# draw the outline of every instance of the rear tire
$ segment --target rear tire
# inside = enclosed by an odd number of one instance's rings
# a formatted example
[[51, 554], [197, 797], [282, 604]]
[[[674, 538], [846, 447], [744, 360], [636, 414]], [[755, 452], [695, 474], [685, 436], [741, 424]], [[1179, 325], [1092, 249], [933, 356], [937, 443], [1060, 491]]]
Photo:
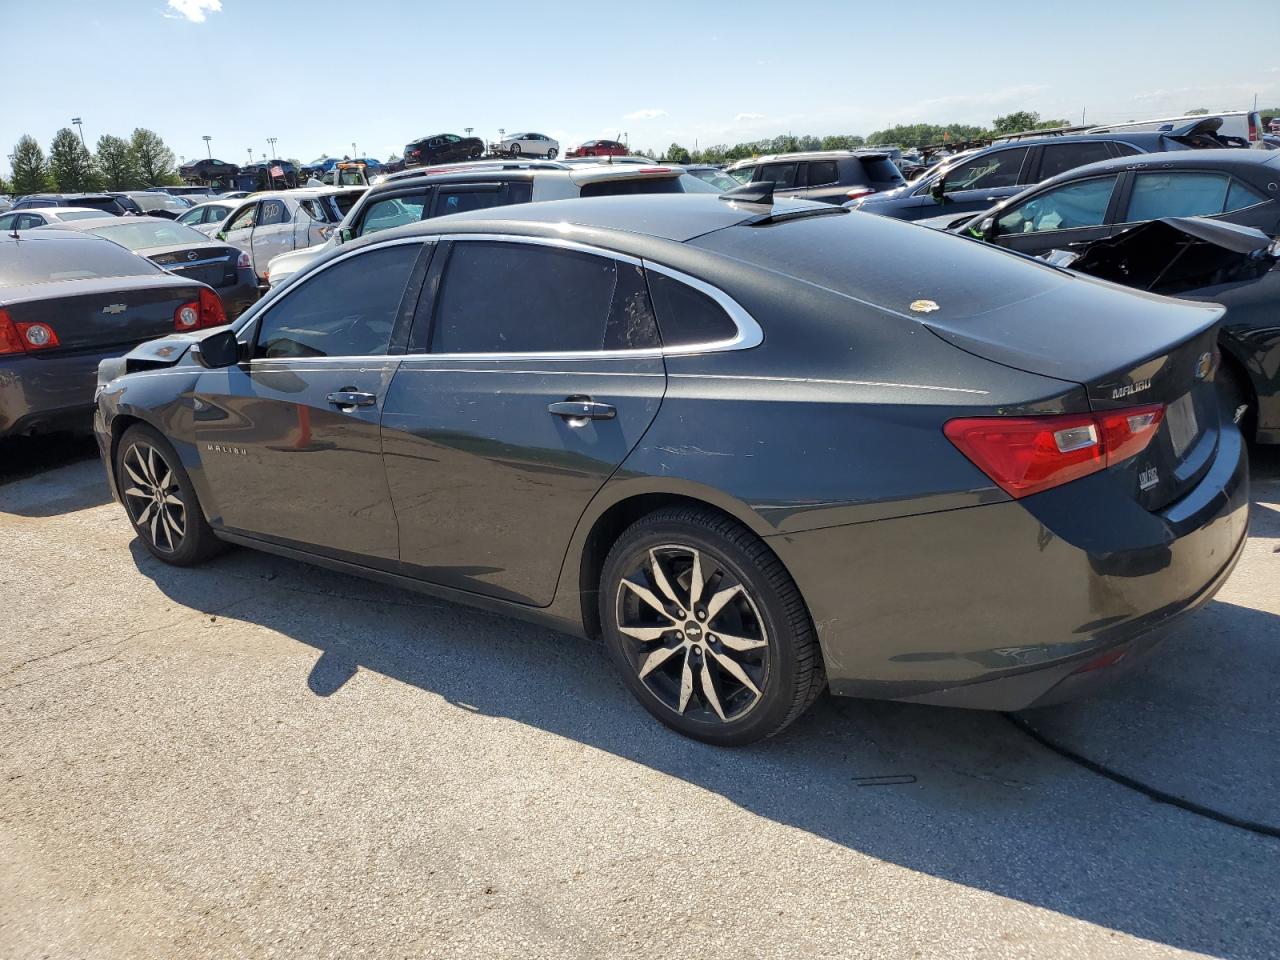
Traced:
[[149, 551], [160, 560], [176, 566], [189, 566], [200, 563], [224, 548], [206, 521], [190, 479], [172, 445], [156, 429], [144, 424], [135, 424], [124, 432], [117, 447], [115, 466], [117, 481], [128, 516], [137, 534]]
[[600, 615], [607, 650], [624, 683], [651, 714], [678, 733], [716, 745], [739, 746], [775, 735], [807, 711], [826, 684], [821, 655], [808, 610], [794, 581], [767, 545], [741, 523], [704, 508], [684, 507], [660, 510], [637, 521], [620, 536], [605, 560], [599, 590]]
[[554, 160], [556, 158], [558, 151], [554, 148], [552, 148], [547, 151], [546, 159], [550, 160]]
[[510, 149], [510, 153], [513, 158], [519, 158], [521, 155], [521, 146], [517, 143], [513, 143]]

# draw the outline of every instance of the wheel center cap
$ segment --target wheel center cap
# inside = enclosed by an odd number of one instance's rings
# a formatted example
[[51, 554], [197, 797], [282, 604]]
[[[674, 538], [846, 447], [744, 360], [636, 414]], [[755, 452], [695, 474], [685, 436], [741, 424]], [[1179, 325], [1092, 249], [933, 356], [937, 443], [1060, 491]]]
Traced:
[[690, 621], [685, 627], [685, 633], [689, 640], [696, 642], [700, 641], [702, 636], [702, 628], [698, 623]]

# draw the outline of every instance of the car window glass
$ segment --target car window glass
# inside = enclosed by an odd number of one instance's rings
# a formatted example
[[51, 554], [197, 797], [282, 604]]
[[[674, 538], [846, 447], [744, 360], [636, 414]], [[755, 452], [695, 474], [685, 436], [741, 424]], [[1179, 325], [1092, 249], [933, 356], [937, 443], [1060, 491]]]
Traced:
[[177, 222], [189, 225], [194, 225], [202, 223], [207, 210], [191, 210], [181, 215], [177, 218]]
[[1096, 226], [1103, 224], [1117, 176], [1090, 179], [1063, 185], [1032, 198], [1001, 216], [997, 221], [996, 230], [998, 235], [1018, 234]]
[[773, 181], [776, 189], [787, 189], [795, 186], [798, 167], [797, 163], [762, 164], [759, 168], [759, 173], [753, 178], [758, 181]]
[[532, 201], [532, 183], [527, 181], [514, 181], [507, 184], [507, 203], [512, 204], [526, 203]]
[[1119, 156], [1129, 156], [1138, 155], [1142, 152], [1139, 149], [1128, 143], [1117, 141], [1112, 144]]
[[422, 220], [428, 196], [426, 191], [416, 193], [384, 198], [371, 203], [366, 210], [357, 234], [361, 236]]
[[1015, 186], [1028, 148], [1019, 148], [984, 154], [959, 163], [946, 173], [945, 191], [949, 192], [971, 189], [986, 189]]
[[500, 242], [470, 241], [455, 243], [441, 284], [431, 348], [436, 353], [579, 352], [601, 350], [617, 279], [614, 259], [543, 245]]
[[18, 215], [14, 214], [7, 214], [0, 217], [0, 230], [7, 230], [12, 228], [17, 219]]
[[491, 189], [477, 190], [442, 187], [437, 192], [434, 214], [440, 216], [496, 206], [503, 203], [501, 189]]
[[1044, 180], [1086, 164], [1111, 159], [1106, 141], [1098, 141], [1055, 144], [1047, 144], [1042, 149], [1042, 158], [1039, 179]]
[[1139, 172], [1135, 176], [1126, 222], [1141, 222], [1164, 217], [1190, 217], [1219, 214], [1223, 211], [1230, 178], [1220, 174], [1187, 172]]
[[1229, 189], [1224, 212], [1229, 212], [1241, 209], [1266, 201], [1266, 197], [1237, 180], [1233, 179]]
[[418, 243], [400, 243], [356, 255], [312, 274], [280, 299], [262, 316], [255, 355], [261, 358], [288, 358], [379, 355], [387, 352], [403, 291], [422, 247]]
[[281, 224], [288, 221], [287, 209], [282, 200], [268, 200], [263, 202], [261, 219], [258, 225], [263, 226]]
[[648, 283], [663, 343], [666, 347], [714, 343], [732, 339], [737, 333], [736, 325], [720, 306], [709, 296], [680, 281], [655, 271], [648, 271]]
[[807, 164], [807, 186], [817, 186], [836, 183], [838, 178], [836, 161], [832, 160], [814, 161]]
[[231, 220], [226, 229], [233, 230], [248, 228], [253, 226], [256, 208], [256, 204], [250, 204], [239, 211]]

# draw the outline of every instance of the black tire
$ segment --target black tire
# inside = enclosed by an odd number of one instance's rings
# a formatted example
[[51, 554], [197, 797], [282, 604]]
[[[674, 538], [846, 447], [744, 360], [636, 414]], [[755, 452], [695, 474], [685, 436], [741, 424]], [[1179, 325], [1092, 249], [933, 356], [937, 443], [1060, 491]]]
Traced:
[[129, 519], [141, 541], [155, 557], [174, 566], [190, 566], [202, 562], [221, 550], [224, 544], [216, 537], [206, 521], [191, 481], [172, 445], [156, 429], [144, 424], [134, 424], [124, 432], [117, 447], [115, 464], [117, 480]]
[[483, 154], [483, 150], [478, 147], [474, 147], [469, 155], [473, 159], [479, 159]]
[[[1246, 439], [1252, 441], [1254, 434], [1256, 407], [1245, 374], [1235, 363], [1224, 355], [1216, 377], [1216, 381], [1223, 408], [1223, 416], [1229, 420], [1235, 420]], [[1239, 412], [1241, 407], [1245, 408], [1244, 413]]]
[[[794, 581], [768, 546], [744, 525], [705, 508], [682, 507], [660, 510], [635, 522], [617, 539], [604, 562], [599, 591], [600, 614], [606, 648], [624, 683], [651, 714], [679, 733], [715, 745], [739, 747], [777, 734], [811, 707], [826, 683], [818, 641], [806, 606]], [[695, 568], [704, 581], [693, 609], [685, 610], [669, 599], [690, 601]], [[663, 602], [664, 613], [636, 592], [637, 586]], [[713, 611], [700, 601], [716, 601], [725, 594], [733, 595]], [[684, 627], [670, 626], [684, 619]]]
[[556, 148], [552, 148], [548, 150], [546, 157], [547, 160], [554, 160], [556, 157], [558, 152]]
[[510, 149], [510, 153], [513, 158], [519, 158], [521, 155], [521, 148], [519, 143], [513, 143]]

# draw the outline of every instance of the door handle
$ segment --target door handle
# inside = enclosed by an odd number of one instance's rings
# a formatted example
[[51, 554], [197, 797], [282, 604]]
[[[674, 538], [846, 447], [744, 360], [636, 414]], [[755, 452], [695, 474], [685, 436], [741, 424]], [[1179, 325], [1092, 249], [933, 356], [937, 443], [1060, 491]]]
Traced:
[[588, 397], [570, 397], [563, 401], [550, 403], [547, 408], [550, 413], [564, 419], [572, 426], [583, 426], [590, 420], [613, 420], [617, 414], [616, 407], [609, 404], [593, 401]]
[[348, 388], [328, 394], [327, 399], [329, 403], [341, 408], [350, 408], [372, 406], [376, 403], [375, 395]]

